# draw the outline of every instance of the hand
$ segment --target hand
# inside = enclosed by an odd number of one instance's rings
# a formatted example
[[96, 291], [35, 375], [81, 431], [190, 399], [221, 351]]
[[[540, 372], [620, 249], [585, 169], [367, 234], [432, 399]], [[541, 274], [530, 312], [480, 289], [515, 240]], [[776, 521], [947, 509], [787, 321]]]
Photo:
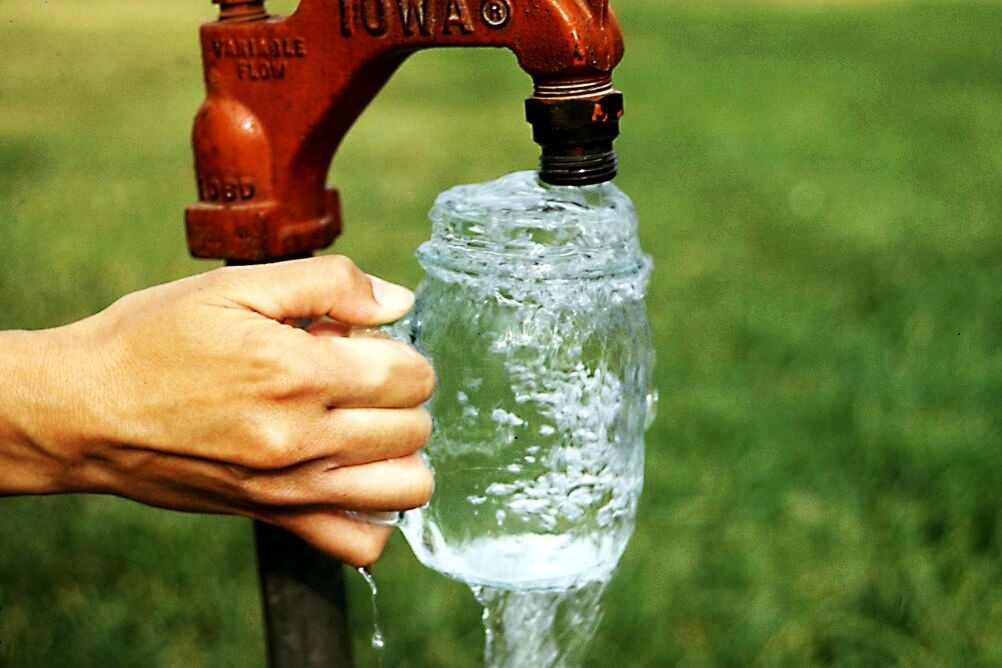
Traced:
[[[283, 527], [337, 558], [358, 566], [373, 562], [382, 551], [391, 529], [352, 520], [345, 511], [389, 511], [415, 508], [428, 500], [434, 482], [417, 453], [430, 433], [430, 417], [422, 406], [433, 390], [434, 374], [428, 362], [409, 346], [391, 339], [347, 336], [352, 327], [376, 326], [400, 318], [414, 303], [410, 291], [364, 274], [345, 258], [328, 256], [270, 265], [227, 268], [130, 294], [95, 316], [58, 329], [4, 334], [0, 339], [0, 366], [6, 387], [0, 389], [0, 447], [0, 493], [98, 492], [114, 494], [156, 506], [189, 511], [240, 514]], [[303, 319], [315, 321], [309, 332], [286, 323]]]

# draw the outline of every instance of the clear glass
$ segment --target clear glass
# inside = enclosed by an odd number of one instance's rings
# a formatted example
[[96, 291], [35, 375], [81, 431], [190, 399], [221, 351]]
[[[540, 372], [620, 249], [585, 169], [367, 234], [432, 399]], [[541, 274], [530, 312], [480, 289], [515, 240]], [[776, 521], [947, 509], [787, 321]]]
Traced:
[[518, 172], [489, 183], [460, 186], [440, 194], [431, 212], [432, 236], [417, 252], [426, 276], [418, 288], [416, 309], [395, 333], [409, 338], [435, 364], [438, 386], [429, 406], [435, 426], [424, 453], [437, 478], [435, 493], [427, 507], [406, 513], [401, 527], [417, 557], [428, 567], [467, 583], [505, 589], [559, 589], [609, 579], [632, 533], [643, 479], [643, 434], [654, 408], [650, 383], [654, 354], [643, 298], [652, 265], [638, 243], [635, 212], [627, 195], [610, 183], [580, 188], [547, 186], [532, 172]]

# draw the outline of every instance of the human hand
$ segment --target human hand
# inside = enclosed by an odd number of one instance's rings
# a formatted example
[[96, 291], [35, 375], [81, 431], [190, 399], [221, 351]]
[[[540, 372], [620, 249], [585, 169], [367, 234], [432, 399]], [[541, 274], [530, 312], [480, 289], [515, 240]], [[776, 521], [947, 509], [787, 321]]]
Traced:
[[[286, 528], [327, 553], [356, 566], [373, 562], [381, 552], [392, 529], [353, 520], [347, 512], [393, 511], [417, 507], [429, 499], [434, 481], [417, 453], [430, 434], [430, 417], [422, 405], [433, 391], [434, 373], [426, 360], [406, 344], [386, 338], [347, 336], [352, 327], [376, 326], [400, 318], [414, 303], [410, 291], [365, 275], [345, 258], [328, 256], [271, 265], [226, 268], [130, 294], [97, 315], [62, 328], [19, 334], [4, 350], [21, 345], [19, 373], [12, 380], [21, 417], [14, 428], [0, 426], [0, 450], [6, 433], [19, 435], [7, 453], [22, 466], [0, 474], [0, 493], [96, 492], [113, 494], [156, 506], [189, 511], [240, 514]], [[286, 323], [300, 318], [316, 321], [307, 331]]]

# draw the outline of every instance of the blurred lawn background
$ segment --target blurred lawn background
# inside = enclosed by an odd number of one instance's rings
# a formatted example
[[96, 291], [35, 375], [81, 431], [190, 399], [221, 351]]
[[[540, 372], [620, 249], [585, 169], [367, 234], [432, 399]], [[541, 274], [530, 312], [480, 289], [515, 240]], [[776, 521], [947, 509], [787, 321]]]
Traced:
[[[614, 4], [626, 33], [628, 54], [615, 79], [626, 95], [619, 184], [639, 206], [644, 244], [657, 263], [649, 304], [659, 347], [660, 416], [648, 436], [648, 481], [636, 535], [610, 590], [589, 666], [1002, 666], [1002, 2], [779, 2], [620, 0]], [[196, 29], [215, 14], [208, 0], [162, 3], [133, 0], [4, 0], [0, 26], [0, 327], [43, 328], [91, 314], [131, 290], [213, 267], [187, 258], [181, 211], [195, 196], [188, 139], [192, 117], [203, 97]], [[0, 499], [0, 666], [263, 666], [264, 649], [251, 536], [244, 520], [180, 515], [107, 498]], [[417, 53], [364, 116], [335, 161], [332, 180], [343, 192], [346, 230], [336, 247], [371, 272], [414, 286], [420, 274], [412, 253], [429, 232], [424, 215], [438, 191], [535, 165], [536, 153], [520, 110], [531, 84], [506, 51]], [[483, 646], [477, 608], [468, 592], [419, 566], [398, 536], [376, 568], [388, 666], [476, 666]], [[372, 610], [362, 579], [351, 577], [352, 621], [360, 666], [379, 665], [380, 657], [368, 648]], [[270, 2], [271, 11], [287, 13], [294, 1]]]

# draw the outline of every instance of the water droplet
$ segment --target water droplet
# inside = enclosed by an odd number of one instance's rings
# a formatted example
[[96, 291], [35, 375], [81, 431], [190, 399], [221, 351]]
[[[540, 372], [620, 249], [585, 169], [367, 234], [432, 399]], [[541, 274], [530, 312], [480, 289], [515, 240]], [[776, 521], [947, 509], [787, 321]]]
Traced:
[[377, 598], [378, 596], [378, 588], [374, 577], [369, 567], [362, 567], [357, 569], [370, 588], [373, 614], [373, 631], [370, 644], [375, 650], [383, 650], [385, 646], [385, 640], [380, 623]]

